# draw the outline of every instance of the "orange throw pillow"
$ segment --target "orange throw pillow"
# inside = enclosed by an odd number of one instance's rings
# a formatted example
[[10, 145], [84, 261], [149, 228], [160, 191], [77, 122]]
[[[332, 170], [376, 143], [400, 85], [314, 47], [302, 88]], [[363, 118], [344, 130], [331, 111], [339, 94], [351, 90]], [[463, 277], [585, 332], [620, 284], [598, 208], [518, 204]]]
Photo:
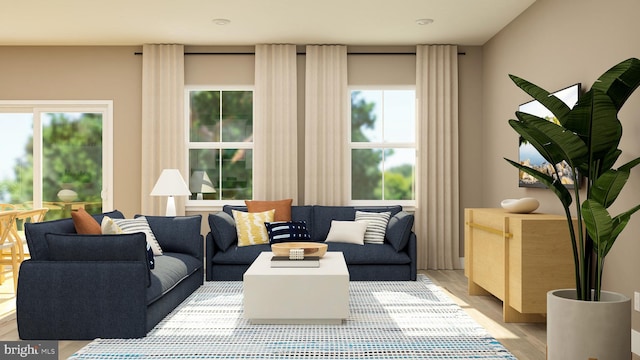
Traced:
[[262, 212], [270, 210], [275, 209], [274, 221], [291, 221], [291, 211], [292, 199], [283, 199], [285, 200], [270, 201], [244, 200], [247, 207], [249, 213], [256, 212]]
[[80, 234], [100, 234], [102, 233], [100, 224], [88, 213], [82, 208], [71, 212], [71, 216], [77, 233]]

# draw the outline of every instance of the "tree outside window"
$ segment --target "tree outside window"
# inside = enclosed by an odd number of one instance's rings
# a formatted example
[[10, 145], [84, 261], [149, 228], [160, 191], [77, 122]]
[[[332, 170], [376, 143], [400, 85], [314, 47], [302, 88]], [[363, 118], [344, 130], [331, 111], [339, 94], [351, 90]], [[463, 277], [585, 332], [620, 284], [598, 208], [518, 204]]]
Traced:
[[[70, 210], [82, 207], [91, 213], [102, 213], [103, 165], [103, 113], [62, 111], [59, 112], [36, 112], [39, 116], [38, 121], [34, 121], [34, 113], [0, 113], [0, 131], [6, 139], [0, 142], [0, 148], [7, 157], [0, 170], [0, 202], [13, 205], [17, 209], [27, 209], [37, 207], [49, 207], [46, 219], [51, 220], [70, 216]], [[34, 181], [39, 172], [41, 181]], [[39, 126], [38, 132], [33, 130], [35, 126]], [[41, 152], [35, 153], [39, 147]], [[41, 187], [33, 186], [41, 183]], [[36, 172], [36, 165], [40, 170]]]
[[416, 162], [415, 123], [415, 90], [364, 90], [360, 89], [351, 91], [351, 200], [374, 200], [415, 201], [415, 166]]
[[253, 154], [253, 90], [188, 90], [189, 106], [189, 160], [191, 200], [243, 200], [252, 198]]

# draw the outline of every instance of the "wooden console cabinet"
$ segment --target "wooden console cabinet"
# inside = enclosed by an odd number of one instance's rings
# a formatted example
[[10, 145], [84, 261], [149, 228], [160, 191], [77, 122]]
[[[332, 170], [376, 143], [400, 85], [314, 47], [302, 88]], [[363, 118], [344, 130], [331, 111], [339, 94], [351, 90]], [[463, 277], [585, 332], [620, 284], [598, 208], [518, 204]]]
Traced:
[[468, 278], [468, 290], [470, 295], [492, 295], [503, 301], [503, 322], [546, 322], [546, 295], [548, 291], [561, 288], [575, 288], [573, 257], [566, 218], [560, 215], [542, 214], [518, 214], [508, 213], [500, 208], [465, 209], [465, 274]]

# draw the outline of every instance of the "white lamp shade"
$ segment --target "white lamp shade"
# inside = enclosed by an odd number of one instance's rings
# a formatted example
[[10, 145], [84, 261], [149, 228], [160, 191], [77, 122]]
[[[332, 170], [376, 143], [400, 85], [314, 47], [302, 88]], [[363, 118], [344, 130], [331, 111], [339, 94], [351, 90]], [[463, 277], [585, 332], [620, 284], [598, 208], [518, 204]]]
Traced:
[[187, 196], [192, 194], [189, 189], [180, 173], [177, 169], [164, 169], [151, 192], [150, 196]]
[[192, 174], [190, 180], [190, 189], [192, 193], [216, 193], [214, 186], [208, 175], [205, 171], [196, 170]]

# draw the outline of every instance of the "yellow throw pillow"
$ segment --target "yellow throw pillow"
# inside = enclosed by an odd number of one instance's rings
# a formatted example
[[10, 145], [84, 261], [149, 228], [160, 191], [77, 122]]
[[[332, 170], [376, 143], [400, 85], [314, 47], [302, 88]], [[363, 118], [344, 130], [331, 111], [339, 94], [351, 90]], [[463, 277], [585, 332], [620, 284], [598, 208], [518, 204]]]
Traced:
[[264, 212], [251, 213], [233, 210], [232, 212], [235, 220], [238, 239], [238, 247], [269, 243], [269, 239], [266, 227], [264, 222], [273, 222], [275, 210], [272, 209]]

